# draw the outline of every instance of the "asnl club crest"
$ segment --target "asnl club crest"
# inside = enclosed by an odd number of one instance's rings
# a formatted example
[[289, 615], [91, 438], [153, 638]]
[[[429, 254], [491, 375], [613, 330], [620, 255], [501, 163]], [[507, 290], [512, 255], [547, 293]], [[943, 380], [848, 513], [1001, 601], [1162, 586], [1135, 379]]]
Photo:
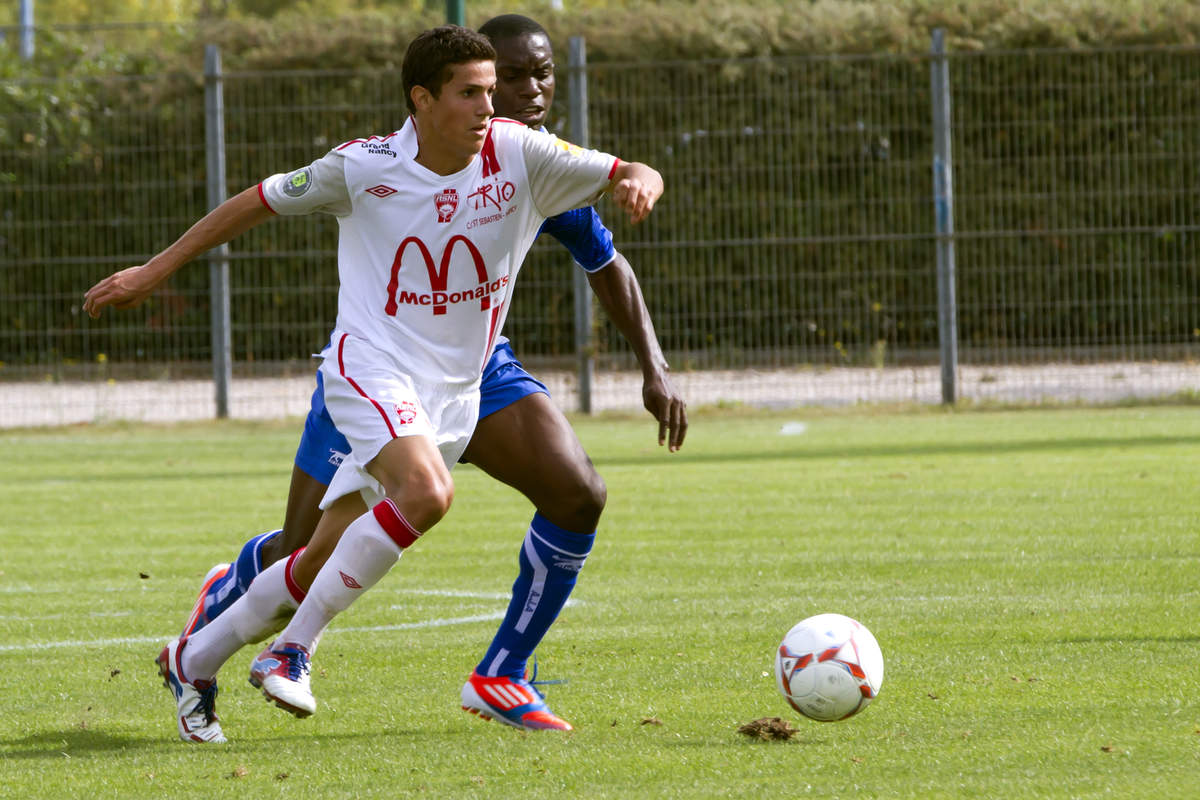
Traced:
[[435, 195], [434, 201], [438, 216], [436, 220], [440, 223], [445, 223], [450, 222], [459, 204], [459, 200], [456, 189], [451, 188]]
[[413, 423], [417, 420], [418, 414], [418, 407], [410, 401], [404, 400], [394, 406], [396, 414], [401, 425], [408, 425]]

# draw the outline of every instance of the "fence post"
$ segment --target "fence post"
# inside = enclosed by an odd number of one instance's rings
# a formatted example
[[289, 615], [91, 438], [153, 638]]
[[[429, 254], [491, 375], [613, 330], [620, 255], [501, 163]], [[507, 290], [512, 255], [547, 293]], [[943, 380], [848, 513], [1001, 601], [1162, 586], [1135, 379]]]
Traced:
[[[229, 414], [229, 393], [232, 380], [232, 354], [228, 244], [222, 244], [210, 252], [211, 339], [216, 409], [217, 418], [227, 418]], [[207, 204], [210, 212], [226, 200], [226, 175], [223, 92], [220, 51], [216, 45], [208, 44], [205, 48], [205, 107]]]
[[[579, 411], [589, 414], [593, 411], [592, 396], [594, 365], [593, 316], [592, 294], [585, 272], [581, 269], [574, 269], [575, 344], [578, 361], [578, 385]], [[574, 144], [585, 148], [589, 146], [586, 62], [586, 44], [583, 36], [571, 36], [568, 41], [568, 74], [570, 139]]]
[[944, 404], [952, 404], [956, 402], [957, 348], [957, 318], [955, 292], [955, 265], [951, 136], [951, 101], [948, 64], [946, 57], [943, 28], [937, 28], [932, 31], [931, 70], [933, 132], [933, 183], [936, 229], [936, 256], [938, 319], [942, 399]]
[[21, 60], [26, 61], [32, 60], [35, 48], [34, 5], [34, 0], [20, 0], [19, 7], [19, 52]]

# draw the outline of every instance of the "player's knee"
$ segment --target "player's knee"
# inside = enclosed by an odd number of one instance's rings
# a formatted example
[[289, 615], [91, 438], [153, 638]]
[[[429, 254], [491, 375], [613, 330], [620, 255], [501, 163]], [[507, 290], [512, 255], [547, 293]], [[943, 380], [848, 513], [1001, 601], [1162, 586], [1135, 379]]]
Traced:
[[571, 531], [583, 533], [590, 532], [596, 529], [607, 500], [607, 489], [603, 478], [594, 470], [589, 470], [579, 476], [568, 485], [561, 486], [539, 505], [539, 511], [557, 525]]
[[448, 513], [454, 498], [454, 486], [452, 481], [448, 479], [431, 486], [426, 496], [430, 515], [436, 517], [435, 522], [443, 517]]
[[594, 516], [598, 520], [604, 509], [607, 499], [607, 489], [606, 484], [602, 477], [593, 470], [581, 488], [579, 503], [581, 510]]
[[454, 497], [454, 485], [448, 474], [442, 475], [427, 473], [413, 477], [398, 489], [389, 492], [389, 496], [401, 511], [409, 523], [419, 531], [426, 531], [443, 518], [449, 510]]

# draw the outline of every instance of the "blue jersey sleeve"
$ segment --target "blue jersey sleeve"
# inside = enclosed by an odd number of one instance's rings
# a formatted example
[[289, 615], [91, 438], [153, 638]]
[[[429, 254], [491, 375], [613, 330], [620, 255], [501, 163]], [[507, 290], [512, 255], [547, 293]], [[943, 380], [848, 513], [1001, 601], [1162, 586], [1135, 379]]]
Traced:
[[610, 263], [615, 255], [611, 232], [603, 224], [594, 208], [590, 207], [575, 209], [547, 219], [539, 230], [539, 234], [548, 233], [560, 242], [571, 254], [576, 262], [586, 271], [595, 272]]

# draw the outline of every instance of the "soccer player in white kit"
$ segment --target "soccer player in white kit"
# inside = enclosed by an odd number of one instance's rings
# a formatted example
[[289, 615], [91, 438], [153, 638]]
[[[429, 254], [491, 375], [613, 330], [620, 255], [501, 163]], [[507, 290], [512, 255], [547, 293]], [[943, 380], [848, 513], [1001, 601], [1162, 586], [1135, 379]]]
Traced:
[[[477, 416], [479, 373], [503, 324], [516, 273], [544, 218], [589, 203], [607, 190], [635, 223], [648, 214], [662, 191], [662, 177], [647, 166], [580, 149], [514, 121], [492, 119], [491, 94], [495, 86], [494, 51], [485, 37], [455, 25], [424, 32], [408, 47], [402, 72], [411, 118], [397, 133], [347, 142], [307, 167], [273, 177], [225, 202], [147, 264], [118, 272], [88, 290], [84, 308], [95, 317], [106, 305], [123, 308], [138, 304], [187, 261], [278, 213], [332, 212], [339, 218], [339, 309], [335, 332], [321, 367], [328, 410], [353, 447], [322, 504], [327, 511], [309, 549], [329, 548], [346, 522], [337, 518], [338, 500], [358, 492], [371, 510], [350, 522], [276, 646], [257, 658], [252, 677], [280, 705], [303, 717], [316, 708], [308, 684], [309, 658], [329, 620], [389, 571], [401, 553], [446, 514], [454, 494], [450, 471], [468, 441]], [[185, 640], [175, 640], [159, 658], [182, 711], [188, 705], [195, 739], [214, 741], [223, 738], [213, 712], [216, 668], [244, 642], [269, 633], [275, 620], [241, 620], [236, 636], [191, 659]]]

